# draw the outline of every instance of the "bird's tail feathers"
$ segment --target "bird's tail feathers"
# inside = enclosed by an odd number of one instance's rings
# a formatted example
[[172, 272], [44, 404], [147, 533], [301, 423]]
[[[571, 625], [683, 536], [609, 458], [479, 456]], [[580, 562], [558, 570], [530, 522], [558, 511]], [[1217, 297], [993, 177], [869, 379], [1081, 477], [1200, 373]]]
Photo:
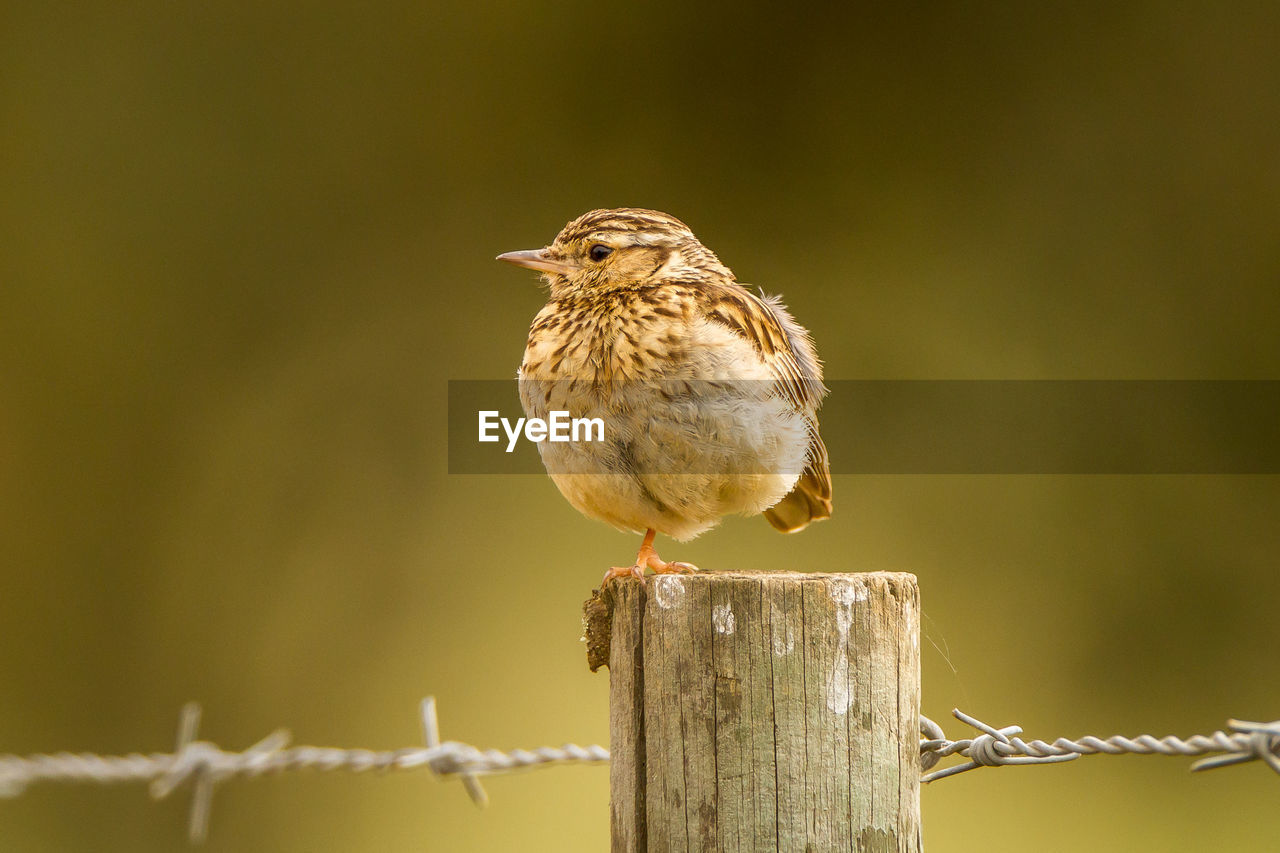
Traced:
[[820, 458], [811, 463], [805, 470], [791, 491], [777, 504], [764, 512], [766, 519], [778, 530], [785, 533], [795, 532], [803, 529], [811, 522], [828, 518], [832, 515], [832, 487], [824, 447]]

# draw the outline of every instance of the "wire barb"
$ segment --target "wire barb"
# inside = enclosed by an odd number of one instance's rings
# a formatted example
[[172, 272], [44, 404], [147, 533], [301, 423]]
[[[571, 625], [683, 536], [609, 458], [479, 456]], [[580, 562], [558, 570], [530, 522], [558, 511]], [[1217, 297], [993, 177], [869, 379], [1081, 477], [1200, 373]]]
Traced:
[[1259, 723], [1231, 720], [1227, 723], [1233, 733], [1217, 731], [1208, 736], [1198, 735], [1183, 739], [1173, 736], [1158, 738], [1143, 734], [1132, 738], [1117, 735], [1103, 739], [1087, 736], [1074, 740], [1059, 738], [1050, 743], [1040, 740], [1026, 741], [1017, 736], [1023, 731], [1020, 726], [993, 727], [957, 709], [953, 709], [953, 716], [982, 733], [976, 737], [952, 741], [946, 738], [939, 724], [921, 715], [921, 769], [928, 772], [944, 757], [955, 754], [969, 758], [968, 762], [923, 774], [920, 782], [927, 783], [985, 766], [1056, 763], [1074, 760], [1084, 755], [1102, 754], [1158, 754], [1172, 756], [1191, 756], [1223, 753], [1202, 758], [1192, 765], [1193, 772], [1261, 759], [1280, 775], [1280, 721]]
[[[448, 763], [451, 754], [443, 751], [443, 745], [440, 740], [435, 698], [429, 695], [421, 702], [421, 709], [424, 740], [429, 750], [437, 750], [434, 760], [429, 759], [431, 769], [438, 775], [457, 774], [470, 798], [478, 807], [483, 808], [488, 805], [488, 796], [475, 773], [461, 771]], [[461, 744], [452, 744], [452, 746], [473, 749]]]

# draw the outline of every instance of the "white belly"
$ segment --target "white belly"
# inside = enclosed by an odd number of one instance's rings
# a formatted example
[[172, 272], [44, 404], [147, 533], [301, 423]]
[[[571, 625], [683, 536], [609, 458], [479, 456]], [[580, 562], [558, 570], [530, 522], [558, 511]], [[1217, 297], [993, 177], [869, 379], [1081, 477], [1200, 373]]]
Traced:
[[792, 489], [807, 461], [809, 437], [805, 419], [774, 394], [772, 384], [757, 380], [709, 383], [696, 381], [687, 383], [629, 381], [611, 384], [606, 394], [585, 393], [565, 382], [522, 382], [522, 397], [528, 415], [545, 418], [550, 410], [570, 411], [572, 417], [598, 417], [604, 422], [604, 441], [539, 444], [544, 465], [565, 498], [580, 512], [625, 530], [640, 531], [650, 528], [682, 541], [713, 527], [726, 514], [757, 514], [777, 503]]

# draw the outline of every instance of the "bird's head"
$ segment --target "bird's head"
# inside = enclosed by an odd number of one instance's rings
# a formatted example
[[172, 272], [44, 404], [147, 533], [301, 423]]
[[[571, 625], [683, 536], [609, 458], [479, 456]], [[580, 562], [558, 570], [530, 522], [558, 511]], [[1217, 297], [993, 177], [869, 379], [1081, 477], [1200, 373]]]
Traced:
[[691, 283], [712, 278], [733, 278], [732, 272], [722, 264], [712, 251], [703, 246], [684, 223], [669, 214], [646, 209], [622, 208], [591, 211], [570, 222], [549, 246], [541, 249], [510, 252], [500, 255], [497, 259], [542, 272], [551, 289], [553, 298], [599, 295], [620, 291], [645, 289], [663, 282], [682, 281]]

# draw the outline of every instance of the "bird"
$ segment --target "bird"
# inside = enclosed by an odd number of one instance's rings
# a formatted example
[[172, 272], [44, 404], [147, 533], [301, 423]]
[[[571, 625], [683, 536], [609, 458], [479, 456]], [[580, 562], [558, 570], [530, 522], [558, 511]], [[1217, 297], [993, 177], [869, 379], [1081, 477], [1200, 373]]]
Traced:
[[496, 259], [539, 272], [549, 290], [548, 301], [533, 319], [517, 376], [522, 406], [528, 418], [544, 418], [557, 409], [578, 418], [599, 418], [605, 428], [600, 440], [538, 443], [543, 464], [564, 498], [582, 514], [644, 537], [633, 564], [608, 569], [601, 588], [616, 578], [634, 577], [643, 583], [646, 568], [657, 574], [698, 571], [693, 564], [661, 560], [654, 545], [657, 533], [684, 542], [712, 528], [726, 515], [762, 513], [774, 528], [790, 534], [832, 514], [832, 488], [828, 458], [816, 415], [827, 390], [822, 381], [822, 366], [809, 332], [794, 320], [779, 297], [753, 293], [679, 218], [644, 208], [594, 209], [570, 221], [545, 248], [501, 253]]

